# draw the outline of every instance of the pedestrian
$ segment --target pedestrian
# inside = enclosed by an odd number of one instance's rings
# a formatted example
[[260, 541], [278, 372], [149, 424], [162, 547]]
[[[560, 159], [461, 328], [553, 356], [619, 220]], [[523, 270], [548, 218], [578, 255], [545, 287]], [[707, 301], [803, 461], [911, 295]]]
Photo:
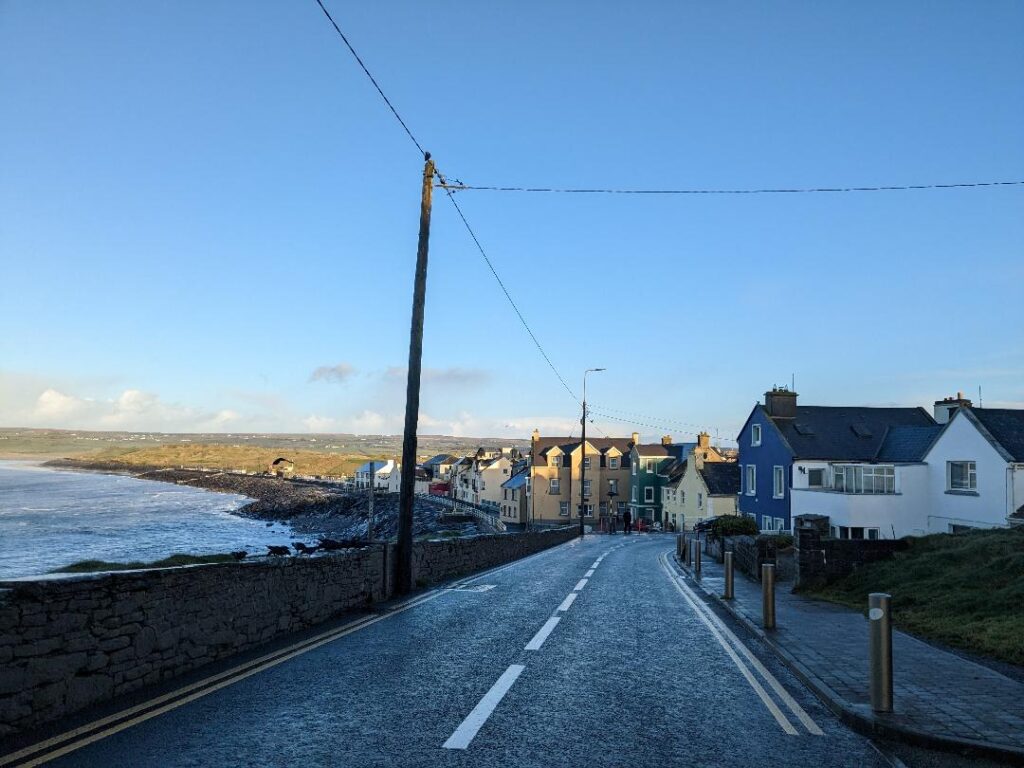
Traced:
[[623, 514], [624, 530], [624, 534], [628, 535], [631, 531], [631, 527], [632, 517], [631, 512], [627, 509]]

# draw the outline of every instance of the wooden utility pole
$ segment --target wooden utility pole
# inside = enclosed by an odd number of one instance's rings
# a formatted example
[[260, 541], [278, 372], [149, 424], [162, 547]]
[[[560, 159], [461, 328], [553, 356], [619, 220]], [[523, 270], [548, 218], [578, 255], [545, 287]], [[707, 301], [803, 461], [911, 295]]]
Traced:
[[398, 526], [396, 590], [398, 594], [406, 594], [412, 590], [412, 538], [418, 417], [419, 407], [423, 328], [433, 180], [435, 173], [435, 167], [429, 153], [425, 153], [425, 162], [423, 176], [419, 233], [410, 336], [406, 409], [403, 441]]

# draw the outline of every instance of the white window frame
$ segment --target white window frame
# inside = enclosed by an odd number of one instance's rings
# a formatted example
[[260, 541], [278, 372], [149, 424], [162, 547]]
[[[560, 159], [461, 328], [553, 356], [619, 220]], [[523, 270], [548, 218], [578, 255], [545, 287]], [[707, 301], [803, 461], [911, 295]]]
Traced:
[[752, 464], [748, 464], [745, 468], [745, 474], [746, 484], [745, 493], [749, 496], [754, 496], [756, 493], [756, 465]]
[[697, 505], [698, 509], [703, 509], [703, 505], [704, 497], [702, 492], [698, 492], [697, 497]]
[[655, 500], [655, 490], [653, 486], [647, 486], [644, 490], [644, 503], [653, 503]]
[[637, 461], [632, 463], [631, 468], [631, 474], [634, 476], [638, 475], [637, 474], [638, 469], [639, 459]]
[[[946, 491], [977, 491], [977, 479], [976, 462], [968, 460], [959, 460], [955, 461], [946, 461]], [[954, 465], [964, 465], [964, 471], [966, 475], [966, 485], [953, 486], [952, 470]]]
[[620, 458], [617, 456], [612, 456], [607, 459], [609, 469], [620, 469]]
[[645, 460], [645, 472], [650, 473], [655, 472], [656, 460], [650, 459]]
[[762, 424], [753, 424], [751, 427], [751, 447], [759, 447], [762, 443]]
[[558, 455], [549, 456], [549, 466], [557, 468], [562, 468], [562, 457], [559, 453]]
[[590, 470], [592, 467], [592, 457], [588, 456], [583, 456], [583, 468], [586, 470]]
[[549, 495], [560, 495], [560, 478], [555, 477], [549, 479]]
[[773, 465], [773, 498], [780, 499], [785, 497], [785, 485], [784, 466], [780, 465]]
[[569, 501], [561, 501], [559, 504], [559, 516], [569, 517]]
[[631, 502], [636, 503], [638, 498], [638, 491], [636, 486], [634, 485], [631, 490]]
[[613, 478], [608, 480], [608, 492], [618, 494], [618, 479]]
[[585, 479], [582, 484], [582, 494], [584, 498], [591, 495], [592, 485], [592, 479]]
[[785, 518], [775, 517], [774, 520], [774, 530], [777, 532], [783, 532], [785, 529]]
[[[810, 488], [823, 488], [827, 487], [827, 473], [825, 469], [820, 467], [807, 468], [808, 486]], [[817, 484], [813, 484], [811, 481], [811, 473], [816, 472], [821, 473], [821, 482]]]

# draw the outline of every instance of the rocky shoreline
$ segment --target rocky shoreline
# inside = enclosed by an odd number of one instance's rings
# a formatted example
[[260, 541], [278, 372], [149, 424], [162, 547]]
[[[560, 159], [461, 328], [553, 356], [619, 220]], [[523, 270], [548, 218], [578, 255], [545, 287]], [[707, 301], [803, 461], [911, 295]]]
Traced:
[[[367, 534], [368, 499], [365, 492], [356, 493], [331, 486], [266, 476], [242, 474], [224, 471], [211, 471], [132, 465], [122, 462], [79, 459], [58, 459], [43, 463], [46, 467], [127, 475], [135, 478], [191, 486], [213, 491], [243, 495], [254, 500], [233, 512], [239, 516], [267, 521], [287, 523], [297, 533], [342, 538], [361, 538]], [[414, 536], [441, 534], [448, 536], [470, 535], [480, 532], [473, 521], [441, 520], [445, 509], [418, 497], [414, 510]], [[397, 533], [398, 494], [380, 494], [375, 499], [375, 538], [395, 538]]]

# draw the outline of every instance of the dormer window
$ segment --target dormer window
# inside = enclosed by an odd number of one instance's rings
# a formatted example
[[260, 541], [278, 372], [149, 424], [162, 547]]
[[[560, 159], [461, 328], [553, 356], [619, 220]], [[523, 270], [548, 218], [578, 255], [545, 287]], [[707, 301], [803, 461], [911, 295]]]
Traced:
[[591, 467], [592, 458], [588, 456], [589, 457], [584, 457], [583, 462], [583, 468], [590, 471]]
[[608, 468], [611, 469], [620, 469], [620, 458], [616, 456], [612, 456], [607, 458]]
[[553, 467], [558, 467], [559, 469], [562, 465], [562, 459], [561, 455], [553, 455], [549, 457], [549, 465]]
[[760, 446], [762, 441], [762, 429], [760, 424], [754, 424], [751, 428], [751, 446], [754, 447]]

